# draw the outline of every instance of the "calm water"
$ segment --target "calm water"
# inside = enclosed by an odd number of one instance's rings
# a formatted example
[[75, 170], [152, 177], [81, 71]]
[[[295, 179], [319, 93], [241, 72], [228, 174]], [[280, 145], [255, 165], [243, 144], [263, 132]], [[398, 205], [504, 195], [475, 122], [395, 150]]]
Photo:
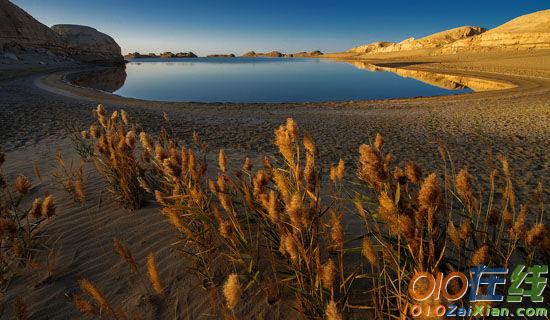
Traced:
[[126, 64], [126, 78], [122, 86], [113, 93], [123, 96], [151, 100], [174, 101], [221, 102], [294, 102], [374, 99], [445, 95], [469, 92], [472, 90], [459, 86], [455, 91], [427, 84], [411, 78], [403, 78], [391, 72], [377, 72], [361, 69], [349, 63], [315, 59], [251, 58], [198, 58], [194, 59], [138, 59]]

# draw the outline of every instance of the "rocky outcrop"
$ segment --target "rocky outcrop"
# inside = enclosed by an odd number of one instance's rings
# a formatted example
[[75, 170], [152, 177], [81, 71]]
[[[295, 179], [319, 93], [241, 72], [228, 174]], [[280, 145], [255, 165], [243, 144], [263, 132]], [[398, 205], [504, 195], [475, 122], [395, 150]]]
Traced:
[[294, 57], [314, 57], [323, 55], [323, 53], [321, 51], [317, 50], [316, 51], [306, 52], [305, 51], [294, 53], [289, 55], [285, 55], [285, 56]]
[[98, 31], [92, 27], [77, 25], [62, 24], [53, 26], [52, 29], [62, 38], [66, 45], [69, 55], [81, 61], [88, 62], [99, 62], [122, 63], [123, 59], [120, 46], [116, 43], [112, 37]]
[[349, 49], [348, 52], [359, 53], [369, 53], [377, 51], [381, 48], [382, 48], [395, 45], [395, 43], [389, 42], [376, 42], [364, 45], [363, 45]]
[[207, 58], [232, 58], [236, 57], [235, 54], [214, 54], [210, 55], [207, 55]]
[[160, 56], [158, 56], [154, 53], [150, 53], [146, 55], [144, 55], [138, 52], [133, 52], [135, 53], [130, 53], [124, 56], [125, 59], [129, 59], [146, 58], [157, 58]]
[[60, 25], [49, 28], [38, 21], [16, 5], [7, 0], [0, 0], [0, 52], [4, 57], [8, 57], [13, 60], [25, 60], [43, 63], [44, 61], [55, 62], [64, 62], [77, 60], [84, 62], [93, 62], [122, 63], [123, 59], [118, 44], [110, 37], [90, 27], [71, 25]]
[[480, 27], [466, 26], [456, 28], [454, 29], [448, 30], [427, 36], [419, 39], [409, 38], [398, 43], [386, 42], [377, 42], [353, 48], [349, 50], [350, 52], [361, 53], [382, 53], [423, 49], [429, 49], [440, 48], [453, 42], [480, 34], [486, 31], [486, 30]]
[[176, 54], [175, 54], [171, 52], [164, 52], [159, 55], [160, 58], [197, 58], [197, 56], [192, 52], [180, 52]]
[[256, 52], [254, 51], [249, 51], [242, 55], [242, 57], [254, 57], [256, 56]]
[[399, 43], [383, 42], [377, 42], [352, 48], [347, 52], [366, 54], [397, 52], [405, 52], [414, 50], [429, 49], [426, 54], [451, 54], [463, 50], [480, 51], [510, 49], [520, 50], [525, 49], [550, 49], [550, 9], [521, 16], [488, 31], [480, 27], [465, 26], [441, 32], [419, 39], [409, 38]]
[[197, 58], [197, 54], [196, 56], [193, 52], [180, 52], [175, 55], [176, 58]]
[[0, 0], [0, 49], [7, 45], [15, 46], [15, 44], [26, 47], [31, 47], [44, 48], [58, 50], [62, 50], [63, 44], [55, 32], [35, 19], [19, 7], [6, 0]]
[[324, 54], [320, 51], [316, 50], [317, 51], [305, 52], [306, 51], [289, 54], [284, 54], [278, 51], [274, 51], [267, 53], [256, 53], [255, 51], [251, 51], [246, 53], [241, 56], [244, 57], [284, 57], [288, 58], [299, 57], [313, 57], [322, 55]]
[[469, 38], [460, 40], [442, 48], [442, 53], [451, 53], [463, 50], [481, 50], [504, 49], [550, 49], [550, 9], [521, 16], [482, 34]]
[[285, 55], [281, 53], [282, 52], [274, 51], [267, 53], [256, 53], [255, 51], [251, 51], [242, 55], [242, 57], [282, 57]]
[[174, 58], [175, 56], [175, 54], [171, 52], [164, 52], [159, 55], [160, 58]]

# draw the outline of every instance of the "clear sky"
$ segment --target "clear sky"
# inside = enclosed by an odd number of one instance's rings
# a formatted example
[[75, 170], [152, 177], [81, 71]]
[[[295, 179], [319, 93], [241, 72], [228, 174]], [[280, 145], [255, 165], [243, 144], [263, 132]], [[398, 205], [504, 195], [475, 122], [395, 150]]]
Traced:
[[259, 52], [277, 50], [284, 52], [319, 50], [326, 52], [342, 51], [354, 46], [375, 41], [400, 41], [411, 36], [418, 38], [436, 32], [464, 25], [472, 25], [492, 28], [520, 15], [550, 8], [550, 0], [475, 0], [450, 1], [440, 0], [375, 1], [359, 0], [355, 1], [343, 0], [326, 1], [320, 0], [234, 0], [230, 1], [200, 0], [159, 1], [127, 0], [12, 0], [47, 26], [63, 23], [89, 25], [112, 36], [121, 46], [124, 53], [138, 51], [143, 53], [169, 51], [192, 51], [200, 55], [215, 53], [234, 53], [239, 54], [252, 50]]

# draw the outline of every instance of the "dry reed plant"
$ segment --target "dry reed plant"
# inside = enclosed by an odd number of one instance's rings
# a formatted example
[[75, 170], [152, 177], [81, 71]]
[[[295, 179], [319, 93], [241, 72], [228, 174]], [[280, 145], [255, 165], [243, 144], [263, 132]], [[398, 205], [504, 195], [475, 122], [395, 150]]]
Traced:
[[[22, 208], [22, 202], [28, 195], [31, 189], [32, 185], [30, 181], [27, 177], [21, 175], [17, 177], [15, 183], [11, 186], [4, 175], [0, 170], [0, 284], [4, 285], [20, 268], [31, 261], [31, 250], [33, 249], [37, 230], [41, 224], [54, 215], [56, 210], [53, 197], [49, 194], [42, 198], [36, 198], [29, 208]], [[5, 155], [0, 149], [0, 168], [5, 160]]]
[[57, 165], [56, 170], [52, 174], [54, 182], [58, 184], [60, 188], [68, 193], [72, 197], [75, 202], [84, 203], [86, 198], [83, 185], [84, 173], [84, 160], [81, 160], [77, 168], [74, 166], [72, 161], [67, 165], [61, 152], [57, 152], [55, 157]]
[[[505, 158], [501, 158], [501, 173], [496, 170], [491, 173], [489, 191], [486, 195], [465, 167], [456, 174], [439, 174], [433, 173], [423, 176], [422, 171], [414, 162], [409, 161], [402, 167], [392, 164], [393, 155], [383, 152], [383, 139], [377, 136], [375, 145], [362, 145], [359, 150], [360, 154], [357, 176], [365, 184], [365, 188], [356, 190], [356, 199], [364, 199], [367, 194], [379, 201], [358, 203], [357, 215], [363, 219], [366, 230], [362, 249], [363, 255], [370, 263], [374, 276], [366, 274], [359, 277], [371, 278], [372, 284], [373, 301], [377, 318], [396, 317], [405, 318], [409, 301], [407, 289], [411, 277], [416, 271], [441, 272], [461, 271], [467, 274], [470, 266], [482, 265], [510, 267], [511, 261], [522, 261], [528, 264], [541, 257], [537, 252], [544, 243], [544, 239], [549, 239], [542, 221], [542, 215], [530, 220], [535, 222], [531, 227], [527, 226], [528, 208], [515, 203], [515, 195], [509, 166]], [[443, 161], [448, 161], [443, 149]]]
[[[134, 183], [153, 194], [164, 216], [182, 235], [176, 245], [191, 262], [189, 268], [205, 288], [214, 288], [223, 298], [217, 308], [238, 318], [242, 296], [264, 294], [267, 304], [288, 303], [301, 318], [340, 319], [358, 309], [372, 311], [375, 319], [405, 318], [410, 301], [407, 290], [411, 278], [416, 271], [434, 272], [467, 271], [472, 265], [509, 266], [512, 261], [536, 262], [542, 259], [540, 252], [549, 252], [550, 240], [543, 222], [543, 205], [538, 216], [533, 217], [527, 205], [516, 203], [511, 170], [505, 158], [500, 159], [501, 169], [492, 172], [487, 194], [465, 167], [456, 173], [446, 169], [451, 167], [445, 150], [441, 148], [446, 170], [426, 174], [411, 160], [397, 166], [391, 153], [385, 151], [383, 137], [378, 134], [372, 144], [360, 145], [355, 179], [346, 171], [343, 160], [331, 167], [326, 187], [318, 163], [316, 145], [308, 134], [302, 134], [293, 120], [289, 119], [274, 132], [278, 153], [272, 159], [265, 158], [261, 167], [255, 169], [248, 158], [239, 170], [231, 174], [224, 150], [218, 152], [217, 172], [207, 174], [206, 148], [197, 134], [193, 135], [194, 146], [182, 146], [163, 128], [156, 143], [144, 132], [140, 133], [140, 149], [131, 144], [130, 161], [103, 161], [104, 165], [116, 166], [118, 171], [129, 172], [139, 159], [139, 166], [148, 169], [147, 175], [136, 174]], [[97, 112], [100, 125], [95, 134], [101, 159], [113, 154], [107, 150], [123, 142], [117, 112], [108, 120], [99, 107]], [[341, 221], [352, 212], [365, 224], [362, 235], [347, 235]], [[159, 296], [165, 293], [155, 268], [154, 258], [148, 260], [148, 276]], [[365, 287], [369, 289], [367, 297], [358, 302], [350, 299]], [[124, 250], [120, 249], [120, 256], [128, 260]], [[100, 165], [101, 172], [107, 171]]]
[[[333, 211], [327, 216], [328, 207], [321, 206], [319, 170], [316, 164], [316, 151], [313, 140], [306, 133], [301, 140], [296, 124], [291, 119], [276, 131], [276, 143], [282, 157], [273, 159], [275, 166], [266, 159], [263, 168], [253, 172], [249, 160], [245, 161], [241, 170], [233, 176], [229, 175], [224, 151], [220, 150], [218, 157], [218, 173], [216, 179], [210, 180], [206, 175], [206, 164], [198, 161], [193, 148], [180, 148], [170, 139], [166, 147], [156, 145], [156, 157], [151, 160], [163, 177], [162, 190], [155, 191], [155, 196], [164, 214], [183, 235], [184, 252], [195, 258], [194, 270], [206, 284], [215, 282], [214, 275], [221, 270], [213, 270], [214, 260], [222, 254], [243, 279], [242, 290], [260, 290], [262, 282], [274, 277], [279, 279], [279, 284], [295, 295], [299, 312], [305, 317], [322, 317], [330, 299], [345, 299], [352, 278], [343, 277], [342, 263], [344, 240], [344, 233], [340, 222], [342, 215]], [[235, 306], [234, 299], [227, 299], [227, 290], [223, 290], [231, 312]], [[338, 172], [343, 173], [343, 163]]]
[[[115, 111], [109, 116], [106, 115], [106, 111], [102, 105], [98, 105], [95, 111], [95, 115], [97, 119], [97, 123], [90, 126], [89, 130], [83, 131], [82, 136], [91, 139], [95, 145], [95, 150], [92, 156], [97, 169], [103, 175], [107, 182], [111, 193], [120, 204], [124, 207], [131, 210], [139, 209], [143, 203], [145, 190], [140, 186], [140, 180], [145, 176], [145, 169], [136, 149], [136, 129], [128, 123], [128, 115], [123, 111], [119, 112]], [[146, 149], [145, 152], [153, 152], [153, 150]]]
[[77, 125], [73, 123], [66, 125], [65, 130], [73, 145], [74, 149], [83, 161], [87, 161], [91, 160], [94, 154], [94, 146], [93, 142], [89, 139], [90, 137], [88, 131], [83, 131], [79, 130]]
[[[112, 304], [101, 290], [88, 279], [83, 279], [79, 282], [81, 290], [92, 300], [88, 300], [78, 293], [73, 296], [73, 301], [77, 310], [84, 315], [90, 315], [95, 316], [101, 319], [105, 318], [105, 314], [109, 318], [120, 320], [129, 319], [128, 315], [131, 314], [130, 319], [141, 319], [139, 310], [123, 310], [133, 308], [131, 306], [117, 307]], [[150, 291], [143, 280], [145, 278], [139, 268], [138, 264], [130, 250], [118, 239], [114, 239], [114, 243], [113, 247], [114, 251], [129, 267], [132, 273], [138, 275], [143, 284], [146, 289], [144, 293], [150, 296], [155, 294], [159, 297], [164, 297], [164, 290], [153, 253], [149, 254], [146, 259], [146, 268], [147, 278], [153, 291]], [[148, 302], [153, 302], [150, 298]]]

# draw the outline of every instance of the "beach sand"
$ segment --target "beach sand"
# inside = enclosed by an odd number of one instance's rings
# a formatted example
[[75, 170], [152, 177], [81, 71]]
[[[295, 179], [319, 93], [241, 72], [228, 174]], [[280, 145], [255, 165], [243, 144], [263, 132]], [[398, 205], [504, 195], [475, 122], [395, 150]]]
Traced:
[[[84, 128], [93, 122], [92, 109], [100, 102], [109, 110], [123, 109], [150, 132], [158, 131], [162, 118], [162, 111], [166, 111], [178, 136], [189, 142], [193, 131], [199, 132], [214, 154], [220, 147], [226, 149], [231, 163], [237, 167], [246, 155], [256, 158], [274, 152], [273, 131], [289, 117], [294, 118], [302, 129], [311, 134], [326, 165], [343, 158], [346, 162], [348, 175], [352, 175], [359, 145], [370, 142], [378, 131], [386, 140], [385, 148], [392, 151], [397, 162], [413, 158], [428, 172], [443, 165], [437, 149], [438, 144], [443, 144], [448, 150], [456, 168], [467, 166], [476, 176], [487, 176], [499, 153], [506, 155], [517, 178], [516, 186], [530, 191], [539, 182], [550, 186], [550, 51], [539, 50], [461, 54], [452, 56], [374, 57], [362, 62], [384, 66], [494, 79], [515, 84], [515, 88], [499, 91], [488, 91], [456, 96], [387, 100], [289, 104], [214, 104], [153, 102], [122, 98], [83, 88], [76, 88], [61, 82], [65, 70], [44, 70], [31, 74], [19, 73], [16, 78], [0, 81], [0, 140], [8, 152], [4, 170], [12, 182], [17, 173], [27, 174], [34, 181], [32, 195], [38, 196], [49, 190], [56, 196], [58, 214], [41, 229], [42, 241], [36, 259], [46, 257], [49, 249], [53, 249], [56, 255], [53, 278], [44, 282], [44, 270], [29, 270], [30, 277], [16, 277], [10, 284], [9, 295], [3, 300], [9, 303], [17, 296], [22, 296], [27, 304], [32, 319], [65, 319], [82, 318], [72, 304], [71, 295], [79, 291], [78, 279], [88, 278], [104, 291], [113, 304], [131, 306], [141, 310], [147, 319], [173, 318], [175, 312], [191, 319], [213, 319], [211, 293], [182, 272], [182, 257], [169, 246], [176, 240], [176, 233], [153, 204], [132, 213], [118, 208], [105, 191], [105, 185], [89, 163], [86, 168], [85, 189], [88, 199], [84, 207], [74, 203], [69, 197], [54, 186], [51, 176], [56, 151], [61, 150], [68, 159], [77, 159], [64, 128], [68, 123]], [[145, 256], [152, 250], [155, 254], [163, 281], [173, 300], [160, 303], [150, 300], [144, 287], [112, 251], [112, 240], [116, 236], [128, 244], [141, 266], [145, 265]], [[260, 309], [252, 297], [247, 297], [243, 311], [260, 319], [262, 313], [278, 314], [276, 310]], [[36, 177], [33, 168], [36, 163], [40, 169], [42, 180]], [[530, 195], [525, 192], [518, 195], [520, 203]], [[547, 187], [545, 194], [547, 211], [550, 193]], [[359, 57], [339, 56], [348, 59], [355, 59]]]

